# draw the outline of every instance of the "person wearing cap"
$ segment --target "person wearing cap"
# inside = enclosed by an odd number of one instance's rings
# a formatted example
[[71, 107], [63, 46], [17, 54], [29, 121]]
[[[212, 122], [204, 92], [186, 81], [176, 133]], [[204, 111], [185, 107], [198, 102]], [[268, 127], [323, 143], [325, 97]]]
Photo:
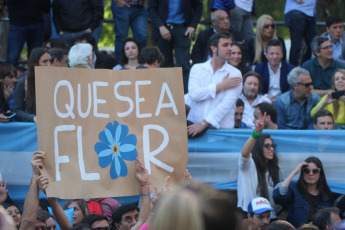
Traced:
[[252, 219], [256, 221], [260, 224], [260, 228], [264, 230], [266, 230], [270, 222], [271, 218], [270, 219], [270, 214], [273, 210], [269, 202], [266, 198], [261, 197], [257, 197], [250, 201], [248, 205], [248, 219]]

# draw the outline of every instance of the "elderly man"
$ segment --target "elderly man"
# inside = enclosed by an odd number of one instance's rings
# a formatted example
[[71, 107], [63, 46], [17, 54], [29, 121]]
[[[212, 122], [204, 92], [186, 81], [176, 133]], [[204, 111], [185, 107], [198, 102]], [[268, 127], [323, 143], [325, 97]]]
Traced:
[[316, 106], [320, 98], [317, 94], [311, 92], [313, 84], [313, 82], [310, 76], [309, 71], [300, 67], [296, 67], [288, 74], [288, 82], [292, 89], [284, 93], [277, 98], [275, 102], [275, 108], [276, 108], [278, 117], [277, 122], [279, 129], [312, 129], [313, 125], [313, 120], [310, 115], [310, 113], [313, 107]]
[[332, 113], [327, 110], [322, 110], [318, 112], [317, 112], [314, 117], [314, 129], [317, 130], [330, 130], [334, 129], [334, 119]]
[[332, 45], [328, 38], [323, 36], [318, 36], [313, 39], [312, 44], [312, 51], [316, 57], [313, 58], [307, 62], [303, 63], [302, 67], [306, 69], [310, 72], [311, 77], [313, 81], [314, 88], [313, 92], [318, 94], [320, 97], [330, 92], [332, 84], [332, 77], [336, 69], [345, 69], [345, 64], [338, 61], [333, 58], [333, 50]]
[[229, 16], [224, 10], [215, 10], [211, 17], [211, 21], [213, 26], [214, 27], [200, 32], [193, 47], [192, 53], [191, 54], [191, 58], [193, 62], [193, 64], [205, 62], [207, 60], [211, 58], [209, 55], [208, 50], [208, 41], [211, 36], [216, 33], [221, 32], [229, 32], [230, 27], [230, 23]]
[[262, 93], [266, 95], [270, 99], [273, 104], [275, 100], [281, 93], [287, 92], [290, 88], [287, 80], [287, 75], [294, 67], [293, 65], [286, 62], [282, 60], [283, 56], [283, 52], [282, 43], [277, 39], [272, 39], [267, 43], [266, 48], [266, 54], [267, 61], [256, 65], [254, 70], [261, 75], [262, 79]]
[[242, 85], [241, 72], [227, 63], [227, 61], [231, 54], [231, 44], [232, 42], [230, 33], [215, 33], [210, 39], [210, 44], [211, 60], [193, 66], [190, 73], [189, 86], [189, 94], [191, 109], [188, 115], [187, 119], [193, 123], [187, 127], [189, 136], [193, 137], [204, 131], [207, 127], [211, 126], [215, 128], [234, 128], [234, 123], [235, 105], [242, 89]]
[[326, 28], [327, 32], [323, 33], [322, 36], [326, 36], [328, 38], [332, 45], [333, 49], [333, 58], [337, 60], [344, 60], [345, 56], [345, 33], [343, 27], [343, 22], [341, 18], [337, 16], [331, 16], [326, 19]]
[[261, 95], [261, 77], [258, 73], [251, 71], [249, 71], [244, 75], [243, 80], [243, 91], [241, 95], [240, 94], [240, 99], [242, 99], [244, 103], [244, 112], [242, 121], [249, 127], [252, 129], [255, 127], [254, 122], [254, 114], [255, 106], [263, 102], [266, 102], [271, 103], [270, 99], [266, 98], [265, 96]]

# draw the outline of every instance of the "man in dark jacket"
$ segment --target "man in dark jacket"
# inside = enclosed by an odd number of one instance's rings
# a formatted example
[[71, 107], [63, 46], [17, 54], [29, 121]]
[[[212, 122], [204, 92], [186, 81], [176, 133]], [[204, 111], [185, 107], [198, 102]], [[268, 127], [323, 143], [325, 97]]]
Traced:
[[156, 41], [160, 50], [164, 56], [165, 60], [161, 67], [174, 67], [173, 51], [175, 50], [176, 66], [181, 66], [183, 70], [184, 86], [185, 92], [187, 92], [188, 86], [188, 77], [190, 65], [189, 63], [190, 57], [190, 50], [191, 40], [194, 36], [197, 25], [199, 23], [202, 13], [202, 1], [198, 0], [183, 0], [178, 1], [158, 0], [149, 0], [148, 12], [154, 25], [152, 35], [152, 39]]
[[254, 70], [261, 75], [262, 79], [262, 94], [266, 94], [273, 104], [275, 99], [281, 94], [289, 90], [290, 87], [287, 81], [287, 76], [294, 67], [293, 65], [286, 62], [282, 60], [283, 56], [282, 46], [281, 42], [277, 39], [271, 39], [266, 46], [266, 54], [267, 61], [256, 65]]
[[104, 14], [103, 1], [97, 0], [75, 0], [72, 2], [69, 0], [53, 0], [53, 21], [57, 32], [61, 37], [64, 41], [66, 46], [69, 48], [74, 45], [75, 40], [83, 33], [88, 32], [92, 32], [99, 26]]

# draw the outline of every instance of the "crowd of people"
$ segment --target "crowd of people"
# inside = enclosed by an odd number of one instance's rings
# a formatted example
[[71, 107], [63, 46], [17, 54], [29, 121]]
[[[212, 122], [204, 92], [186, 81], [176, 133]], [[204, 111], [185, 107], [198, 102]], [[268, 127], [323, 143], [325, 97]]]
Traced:
[[[68, 200], [62, 208], [55, 197], [39, 201], [39, 189], [45, 192], [50, 183], [42, 173], [44, 153], [38, 151], [33, 154], [32, 162], [33, 175], [22, 211], [9, 197], [6, 183], [0, 182], [0, 202], [8, 212], [0, 208], [0, 229], [56, 229], [57, 224], [62, 229], [122, 230], [139, 229], [230, 229], [256, 230], [297, 229], [329, 230], [344, 228], [340, 223], [344, 210], [333, 207], [335, 199], [328, 185], [322, 163], [317, 157], [309, 157], [302, 162], [285, 178], [281, 177], [274, 139], [261, 131], [276, 129], [305, 129], [328, 130], [345, 128], [345, 35], [342, 18], [330, 15], [326, 21], [326, 33], [317, 36], [315, 12], [316, 0], [286, 0], [285, 11], [285, 22], [290, 31], [291, 47], [289, 56], [283, 39], [277, 35], [277, 28], [272, 16], [265, 14], [258, 17], [254, 34], [251, 14], [255, 7], [254, 0], [213, 0], [212, 5], [211, 28], [195, 34], [204, 7], [200, 0], [149, 0], [147, 9], [143, 0], [113, 0], [112, 4], [115, 32], [115, 57], [99, 51], [97, 47], [97, 30], [102, 23], [104, 9], [103, 0], [77, 0], [71, 4], [65, 0], [28, 0], [21, 3], [0, 0], [1, 12], [7, 10], [10, 22], [6, 63], [0, 63], [0, 122], [36, 122], [35, 66], [50, 66], [54, 67], [121, 70], [178, 66], [182, 68], [188, 136], [192, 138], [202, 135], [208, 128], [219, 129], [253, 129], [252, 133], [244, 145], [238, 162], [237, 205], [227, 193], [193, 181], [186, 171], [186, 183], [169, 191], [169, 183], [159, 191], [151, 191], [147, 171], [138, 158], [136, 162], [136, 179], [141, 188], [140, 210], [136, 205], [120, 205], [118, 201], [112, 198]], [[49, 13], [52, 8], [52, 25], [60, 38], [48, 38], [45, 32], [45, 14]], [[28, 60], [26, 69], [16, 65], [25, 42], [28, 48]], [[157, 46], [147, 46], [147, 26], [149, 17], [153, 25], [151, 38]], [[286, 221], [280, 220], [278, 205], [287, 211]], [[128, 37], [129, 26], [133, 33], [133, 38]], [[191, 52], [191, 41], [195, 36], [196, 40]], [[297, 182], [291, 180], [299, 174]], [[301, 49], [304, 42], [307, 49]]]

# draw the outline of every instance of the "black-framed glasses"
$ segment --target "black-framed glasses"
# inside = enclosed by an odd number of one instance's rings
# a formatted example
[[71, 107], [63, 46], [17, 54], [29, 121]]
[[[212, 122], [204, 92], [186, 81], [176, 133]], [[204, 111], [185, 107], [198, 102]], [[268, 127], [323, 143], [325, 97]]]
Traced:
[[113, 228], [111, 227], [97, 227], [95, 228], [90, 229], [92, 230], [113, 230]]
[[315, 168], [311, 170], [312, 169], [306, 168], [304, 168], [303, 171], [304, 173], [309, 174], [311, 171], [313, 175], [314, 174], [318, 174], [321, 170], [319, 168]]
[[310, 88], [308, 87], [313, 86], [313, 82], [304, 83], [300, 82], [299, 82], [296, 84], [302, 85], [307, 88]]
[[274, 23], [272, 24], [264, 24], [264, 28], [267, 29], [270, 27], [273, 29], [275, 29], [275, 24]]
[[276, 149], [277, 145], [275, 144], [271, 144], [268, 143], [264, 144], [264, 147], [269, 150], [272, 149], [270, 148]]
[[327, 45], [329, 46], [321, 47], [319, 48], [321, 49], [328, 49], [333, 48], [332, 45]]

